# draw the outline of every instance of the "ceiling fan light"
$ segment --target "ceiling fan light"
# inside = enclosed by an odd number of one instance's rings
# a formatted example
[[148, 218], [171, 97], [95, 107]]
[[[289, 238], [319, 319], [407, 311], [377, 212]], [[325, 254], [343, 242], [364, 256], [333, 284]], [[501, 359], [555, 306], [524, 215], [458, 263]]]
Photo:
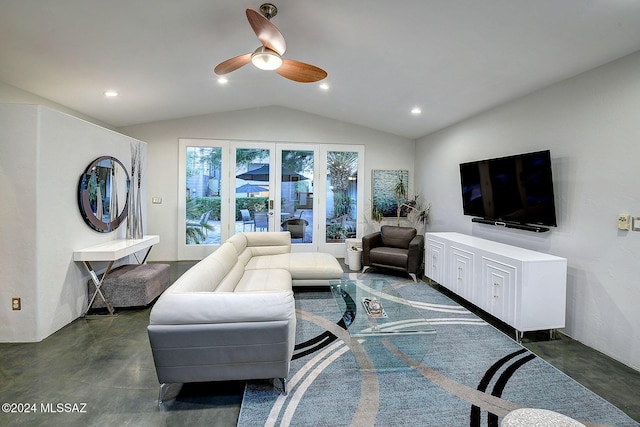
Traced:
[[266, 47], [262, 46], [255, 50], [251, 57], [251, 62], [258, 68], [264, 70], [274, 70], [278, 69], [282, 65], [283, 61], [281, 57]]

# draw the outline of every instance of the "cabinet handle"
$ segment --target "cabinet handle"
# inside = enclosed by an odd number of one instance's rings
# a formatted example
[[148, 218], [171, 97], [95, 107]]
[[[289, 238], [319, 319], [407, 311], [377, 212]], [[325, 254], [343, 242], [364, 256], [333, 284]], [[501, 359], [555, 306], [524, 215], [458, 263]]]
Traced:
[[457, 280], [460, 281], [463, 279], [463, 269], [460, 267], [458, 267], [458, 275]]

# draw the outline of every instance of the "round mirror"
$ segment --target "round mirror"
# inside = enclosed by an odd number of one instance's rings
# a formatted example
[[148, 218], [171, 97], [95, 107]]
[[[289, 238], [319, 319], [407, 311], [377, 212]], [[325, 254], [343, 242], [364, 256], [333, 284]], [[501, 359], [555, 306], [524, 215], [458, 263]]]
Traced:
[[127, 215], [128, 203], [128, 196], [130, 181], [125, 167], [118, 159], [104, 155], [92, 162], [81, 177], [79, 185], [79, 208], [84, 220], [90, 227], [99, 232], [110, 232], [114, 230], [123, 222]]

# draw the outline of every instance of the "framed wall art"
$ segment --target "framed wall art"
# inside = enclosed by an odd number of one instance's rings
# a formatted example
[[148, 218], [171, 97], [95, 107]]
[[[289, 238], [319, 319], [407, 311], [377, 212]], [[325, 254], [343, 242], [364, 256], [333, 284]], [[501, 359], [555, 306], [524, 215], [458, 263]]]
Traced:
[[[396, 217], [398, 202], [395, 191], [398, 184], [402, 182], [408, 195], [409, 181], [409, 175], [408, 170], [372, 170], [372, 210], [379, 209], [382, 213], [384, 217]], [[401, 209], [401, 216], [406, 217], [407, 213], [406, 209]]]

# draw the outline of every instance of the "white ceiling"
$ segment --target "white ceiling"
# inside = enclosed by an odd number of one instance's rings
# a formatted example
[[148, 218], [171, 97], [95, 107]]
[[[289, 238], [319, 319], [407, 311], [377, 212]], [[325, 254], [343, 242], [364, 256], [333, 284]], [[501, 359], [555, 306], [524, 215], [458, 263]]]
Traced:
[[[640, 49], [640, 0], [405, 0], [390, 2], [375, 0], [273, 0], [280, 12], [272, 21], [284, 35], [287, 43], [285, 57], [317, 65], [328, 72], [329, 92], [319, 90], [318, 83], [302, 84], [287, 80], [272, 72], [259, 71], [250, 64], [228, 75], [230, 83], [220, 87], [212, 70], [216, 64], [230, 57], [250, 52], [260, 45], [245, 17], [245, 8], [259, 9], [261, 2], [229, 0], [0, 0], [0, 80], [61, 104], [116, 127], [217, 112], [277, 105], [345, 121], [410, 138], [420, 137], [492, 107], [626, 55]], [[117, 99], [105, 99], [103, 91], [114, 88], [121, 92]], [[408, 112], [416, 105], [424, 111], [417, 118]]]

